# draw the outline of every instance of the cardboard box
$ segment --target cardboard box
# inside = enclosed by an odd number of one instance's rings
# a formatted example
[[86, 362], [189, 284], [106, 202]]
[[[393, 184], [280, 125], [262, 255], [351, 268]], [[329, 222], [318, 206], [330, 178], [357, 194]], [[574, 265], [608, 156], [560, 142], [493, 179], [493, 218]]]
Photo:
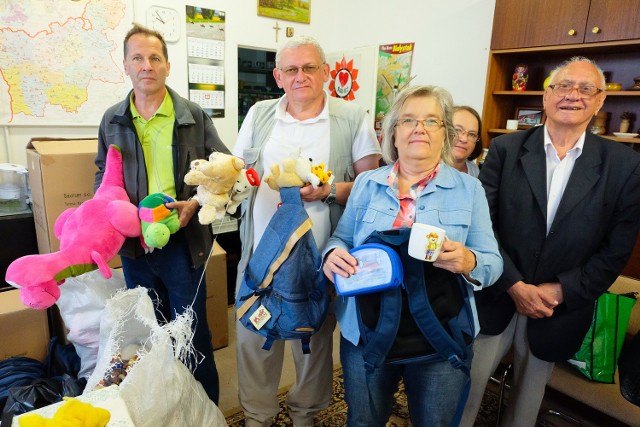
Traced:
[[49, 330], [46, 310], [37, 310], [26, 307], [21, 302], [18, 289], [0, 292], [0, 361], [15, 356], [23, 356], [44, 361], [47, 355], [49, 340]]
[[212, 343], [214, 349], [222, 348], [227, 346], [229, 342], [228, 311], [227, 298], [227, 282], [226, 253], [222, 247], [215, 242], [212, 255], [209, 260], [206, 269], [206, 281], [207, 297], [206, 301], [207, 317], [208, 324], [212, 334]]
[[[95, 173], [97, 169], [94, 163], [97, 152], [98, 143], [97, 139], [32, 139], [27, 146], [26, 152], [32, 197], [32, 205], [39, 253], [49, 253], [59, 250], [59, 242], [54, 233], [55, 221], [62, 212], [69, 208], [77, 207], [83, 202], [93, 197], [93, 189]], [[108, 264], [114, 269], [121, 264], [118, 256]]]

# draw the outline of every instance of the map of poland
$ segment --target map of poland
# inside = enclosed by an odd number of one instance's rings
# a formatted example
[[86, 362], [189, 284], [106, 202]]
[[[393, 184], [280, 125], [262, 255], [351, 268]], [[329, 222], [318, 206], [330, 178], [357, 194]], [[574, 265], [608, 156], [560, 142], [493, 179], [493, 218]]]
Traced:
[[130, 87], [122, 68], [122, 41], [132, 22], [130, 0], [89, 0], [44, 2], [40, 0], [3, 0], [0, 5], [0, 123], [11, 124], [78, 124], [97, 125], [105, 109], [125, 96]]

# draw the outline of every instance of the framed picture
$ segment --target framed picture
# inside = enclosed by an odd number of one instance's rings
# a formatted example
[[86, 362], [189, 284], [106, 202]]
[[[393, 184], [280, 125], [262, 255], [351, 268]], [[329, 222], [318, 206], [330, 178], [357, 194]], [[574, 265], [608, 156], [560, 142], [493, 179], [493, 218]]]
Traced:
[[311, 0], [258, 0], [258, 15], [273, 18], [296, 22], [308, 24], [310, 23], [310, 6]]
[[528, 129], [535, 126], [543, 124], [545, 120], [546, 116], [542, 107], [517, 107], [516, 110], [515, 117], [518, 121], [518, 129]]

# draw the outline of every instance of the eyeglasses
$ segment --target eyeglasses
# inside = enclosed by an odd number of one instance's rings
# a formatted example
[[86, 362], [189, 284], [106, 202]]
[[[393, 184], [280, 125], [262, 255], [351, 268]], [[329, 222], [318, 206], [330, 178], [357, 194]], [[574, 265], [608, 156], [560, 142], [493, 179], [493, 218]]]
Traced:
[[407, 118], [405, 119], [401, 119], [396, 122], [396, 126], [408, 130], [415, 130], [420, 122], [426, 131], [436, 131], [442, 127], [444, 123], [442, 120], [432, 119], [419, 120]]
[[456, 134], [457, 132], [458, 137], [462, 137], [466, 134], [469, 140], [470, 140], [474, 142], [478, 141], [479, 135], [477, 132], [473, 131], [468, 131], [463, 128], [459, 126], [456, 126], [455, 128]]
[[575, 88], [579, 94], [585, 97], [592, 97], [604, 91], [601, 89], [591, 85], [575, 85], [572, 83], [558, 83], [560, 84], [548, 85], [556, 96], [563, 97], [569, 95]]
[[288, 77], [292, 77], [297, 75], [300, 69], [305, 75], [310, 75], [316, 73], [324, 64], [317, 65], [311, 64], [305, 65], [301, 67], [293, 66], [282, 69], [279, 68], [280, 71], [284, 73]]

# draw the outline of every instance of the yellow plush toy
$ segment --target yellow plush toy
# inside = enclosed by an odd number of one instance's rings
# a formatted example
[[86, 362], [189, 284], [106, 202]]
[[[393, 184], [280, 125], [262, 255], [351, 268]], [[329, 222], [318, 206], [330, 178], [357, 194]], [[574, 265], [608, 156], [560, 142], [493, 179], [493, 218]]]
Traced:
[[283, 159], [282, 166], [282, 171], [277, 163], [271, 166], [271, 174], [263, 179], [263, 182], [266, 182], [271, 189], [278, 192], [280, 188], [287, 187], [301, 187], [305, 184], [300, 177], [296, 174], [296, 161], [291, 158]]
[[45, 418], [38, 414], [32, 413], [23, 414], [19, 419], [19, 423], [20, 427], [74, 427], [78, 426], [87, 427], [103, 427], [107, 425], [111, 417], [110, 413], [105, 409], [92, 406], [91, 404], [85, 403], [73, 398], [63, 398], [67, 401], [57, 410], [52, 419]]
[[311, 171], [313, 174], [319, 178], [320, 185], [329, 182], [330, 184], [333, 180], [333, 176], [331, 171], [325, 169], [325, 165], [323, 163], [319, 165], [312, 166]]

